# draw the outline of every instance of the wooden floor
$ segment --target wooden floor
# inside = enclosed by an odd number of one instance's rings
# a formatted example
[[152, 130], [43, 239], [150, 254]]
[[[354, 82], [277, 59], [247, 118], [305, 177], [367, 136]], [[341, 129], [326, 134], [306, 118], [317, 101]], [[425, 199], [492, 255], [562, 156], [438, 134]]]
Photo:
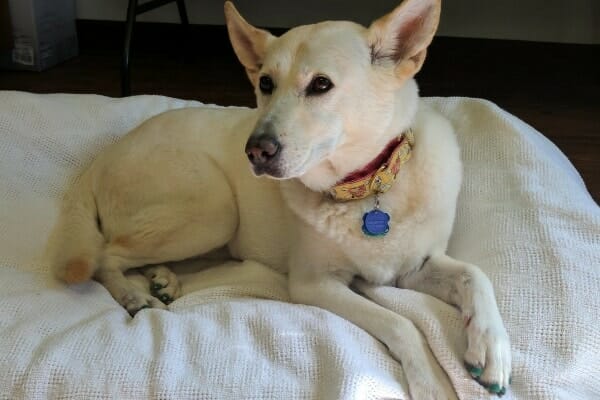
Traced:
[[[600, 46], [548, 44], [525, 42], [437, 37], [431, 47], [425, 66], [417, 77], [423, 96], [465, 96], [487, 98], [519, 117], [543, 133], [567, 155], [582, 175], [595, 200], [600, 202], [600, 71]], [[134, 94], [158, 94], [224, 105], [255, 105], [252, 90], [241, 67], [232, 52], [223, 27], [193, 26], [187, 40], [181, 40], [179, 25], [138, 23], [134, 36], [134, 44], [132, 89]], [[123, 35], [122, 23], [78, 21], [80, 56], [42, 73], [0, 71], [0, 89], [22, 90], [42, 93], [53, 92], [95, 93], [118, 97], [120, 92], [120, 51]]]

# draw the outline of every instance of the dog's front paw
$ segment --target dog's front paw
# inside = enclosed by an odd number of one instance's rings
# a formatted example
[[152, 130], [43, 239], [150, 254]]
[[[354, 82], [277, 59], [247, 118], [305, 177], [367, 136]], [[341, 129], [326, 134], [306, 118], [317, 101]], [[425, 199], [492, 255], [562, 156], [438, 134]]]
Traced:
[[145, 308], [152, 308], [167, 309], [166, 305], [154, 297], [149, 294], [142, 291], [137, 290], [128, 293], [124, 295], [119, 299], [119, 303], [128, 311], [131, 316], [135, 316], [136, 313]]
[[150, 293], [165, 304], [169, 304], [181, 296], [181, 286], [177, 277], [169, 268], [163, 265], [162, 265], [145, 268], [144, 274], [150, 281]]
[[465, 365], [471, 376], [475, 379], [491, 393], [496, 394], [500, 397], [504, 395], [511, 381], [511, 361], [510, 344], [508, 336], [502, 324], [494, 324], [481, 318], [474, 317], [468, 322], [467, 331], [468, 346], [465, 356]]

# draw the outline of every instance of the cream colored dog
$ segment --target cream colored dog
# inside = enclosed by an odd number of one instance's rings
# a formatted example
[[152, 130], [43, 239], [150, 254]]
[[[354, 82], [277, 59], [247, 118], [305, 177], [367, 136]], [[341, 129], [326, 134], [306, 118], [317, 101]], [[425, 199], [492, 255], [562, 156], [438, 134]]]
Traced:
[[[250, 259], [289, 274], [289, 293], [295, 302], [323, 307], [358, 325], [380, 340], [402, 364], [414, 399], [447, 399], [455, 396], [447, 377], [435, 361], [422, 335], [409, 320], [372, 302], [348, 288], [355, 277], [379, 285], [391, 284], [424, 292], [457, 306], [464, 317], [469, 348], [464, 357], [471, 374], [492, 392], [502, 395], [509, 383], [511, 360], [509, 340], [496, 304], [491, 283], [476, 266], [452, 259], [444, 253], [452, 230], [461, 179], [460, 153], [450, 123], [419, 101], [414, 75], [419, 71], [439, 21], [440, 0], [407, 0], [367, 29], [351, 22], [330, 22], [298, 27], [277, 38], [248, 24], [228, 1], [225, 5], [228, 30], [235, 51], [256, 90], [258, 109], [228, 108], [194, 108], [166, 112], [147, 121], [101, 153], [68, 192], [56, 233], [54, 264], [57, 276], [70, 284], [95, 278], [132, 314], [145, 307], [163, 308], [181, 293], [176, 277], [163, 263], [195, 257], [225, 246], [234, 259]], [[152, 292], [137, 289], [123, 274], [127, 269], [151, 265], [145, 270]]]

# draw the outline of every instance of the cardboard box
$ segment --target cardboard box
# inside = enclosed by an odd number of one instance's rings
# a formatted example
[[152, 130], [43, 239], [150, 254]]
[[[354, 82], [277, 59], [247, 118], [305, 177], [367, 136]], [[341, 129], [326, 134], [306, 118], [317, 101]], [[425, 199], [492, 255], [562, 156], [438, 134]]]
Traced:
[[0, 31], [0, 43], [4, 43], [0, 50], [0, 68], [40, 71], [46, 69], [78, 54], [78, 47], [75, 23], [76, 14], [75, 7], [75, 0], [0, 0], [0, 18], [8, 19], [10, 29], [3, 27]]

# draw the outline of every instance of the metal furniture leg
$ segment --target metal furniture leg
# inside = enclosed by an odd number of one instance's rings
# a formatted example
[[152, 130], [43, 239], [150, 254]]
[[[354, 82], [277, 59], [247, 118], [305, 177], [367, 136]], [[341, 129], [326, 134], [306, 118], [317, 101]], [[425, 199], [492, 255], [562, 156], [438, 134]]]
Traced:
[[122, 59], [121, 72], [121, 94], [123, 97], [131, 95], [131, 69], [130, 65], [133, 30], [137, 15], [144, 13], [170, 3], [176, 2], [182, 26], [183, 38], [187, 47], [189, 47], [189, 22], [186, 8], [184, 0], [153, 0], [138, 4], [138, 0], [129, 0], [127, 12], [125, 36]]
[[134, 25], [137, 13], [137, 0], [129, 0], [126, 22], [126, 27], [121, 69], [121, 94], [123, 97], [131, 95], [131, 88], [130, 84], [131, 79], [130, 60], [131, 44]]

